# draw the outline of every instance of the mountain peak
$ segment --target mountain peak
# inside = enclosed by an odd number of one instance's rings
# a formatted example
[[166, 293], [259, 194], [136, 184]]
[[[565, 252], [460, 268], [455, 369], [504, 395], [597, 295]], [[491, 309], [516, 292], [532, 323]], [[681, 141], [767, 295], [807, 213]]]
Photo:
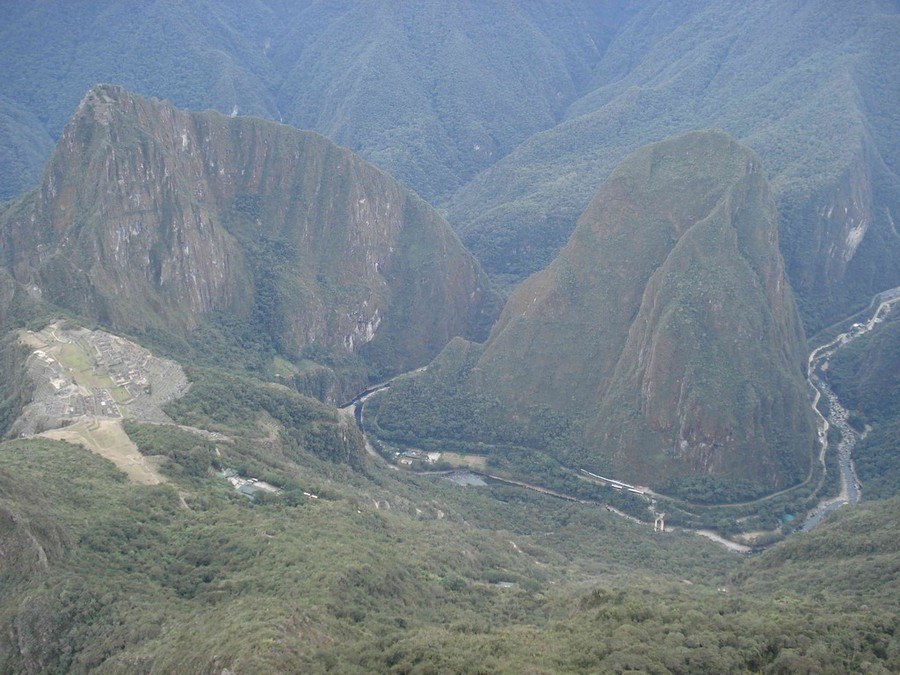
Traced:
[[262, 341], [294, 359], [311, 350], [330, 361], [359, 357], [373, 372], [389, 372], [423, 365], [454, 335], [483, 338], [497, 306], [487, 278], [446, 223], [431, 207], [379, 169], [320, 136], [259, 119], [188, 112], [105, 83], [89, 90], [61, 138], [41, 185], [11, 217], [0, 221], [0, 253], [19, 278], [38, 284], [49, 300], [119, 330], [161, 329], [184, 335], [217, 314], [226, 314]]
[[79, 109], [83, 108], [86, 104], [99, 103], [108, 104], [131, 98], [132, 94], [124, 88], [118, 85], [107, 83], [98, 83], [88, 90], [79, 105]]
[[120, 86], [111, 84], [97, 84], [87, 91], [78, 106], [73, 116], [73, 122], [88, 119], [93, 120], [103, 125], [110, 125], [114, 111], [119, 110], [125, 110], [134, 105], [134, 98], [132, 94]]
[[479, 385], [517, 406], [545, 406], [586, 421], [588, 456], [579, 458], [631, 481], [659, 484], [677, 476], [704, 474], [750, 480], [774, 489], [805, 477], [813, 440], [802, 370], [805, 340], [785, 276], [777, 242], [776, 212], [758, 156], [720, 131], [693, 132], [642, 148], [623, 161], [599, 189], [561, 253], [548, 268], [527, 279], [510, 298], [478, 363]]

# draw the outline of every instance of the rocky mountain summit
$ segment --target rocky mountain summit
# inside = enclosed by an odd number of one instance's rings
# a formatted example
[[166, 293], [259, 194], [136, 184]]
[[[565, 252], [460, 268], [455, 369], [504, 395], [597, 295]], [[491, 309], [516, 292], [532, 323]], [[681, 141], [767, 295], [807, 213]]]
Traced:
[[189, 113], [107, 84], [89, 90], [62, 136], [38, 187], [0, 214], [0, 261], [19, 283], [49, 301], [118, 330], [186, 334], [216, 317], [234, 332], [295, 360], [305, 355], [317, 361], [358, 360], [349, 389], [362, 383], [364, 371], [383, 373], [406, 370], [426, 363], [454, 335], [483, 339], [496, 314], [497, 300], [477, 262], [465, 251], [448, 225], [431, 207], [386, 174], [319, 135], [253, 118], [230, 118], [213, 112]]
[[532, 276], [513, 293], [472, 372], [472, 386], [521, 410], [543, 406], [571, 416], [584, 423], [586, 461], [627, 481], [659, 485], [679, 476], [708, 475], [748, 481], [774, 490], [800, 481], [808, 475], [814, 432], [803, 378], [805, 339], [779, 253], [776, 211], [759, 157], [721, 131], [691, 132], [639, 150], [621, 163], [596, 194], [564, 249], [548, 268]]

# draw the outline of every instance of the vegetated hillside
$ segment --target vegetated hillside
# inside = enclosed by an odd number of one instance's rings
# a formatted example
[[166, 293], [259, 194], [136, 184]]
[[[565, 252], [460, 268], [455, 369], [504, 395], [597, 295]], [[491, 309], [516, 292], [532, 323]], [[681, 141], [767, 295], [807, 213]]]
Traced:
[[[897, 509], [900, 499], [895, 497], [854, 508], [842, 508], [832, 514], [821, 526], [810, 532], [791, 537], [760, 555], [747, 561], [732, 579], [739, 587], [758, 592], [767, 592], [789, 588], [795, 593], [814, 597], [818, 594], [842, 595], [862, 605], [873, 589], [877, 589], [886, 607], [896, 606], [900, 592], [897, 575], [897, 564], [900, 545], [892, 534], [900, 519]], [[895, 612], [892, 620], [896, 625], [897, 617]]]
[[862, 430], [866, 427], [871, 427], [853, 450], [854, 463], [863, 486], [863, 497], [867, 499], [887, 498], [896, 495], [900, 489], [900, 313], [895, 308], [883, 324], [870, 334], [859, 338], [840, 350], [831, 360], [827, 378], [843, 403], [851, 412], [851, 423]]
[[[130, 484], [105, 461], [69, 444], [34, 440], [0, 443], [0, 537], [5, 563], [0, 569], [0, 670], [11, 673], [82, 670], [212, 672], [382, 672], [397, 671], [586, 672], [697, 672], [896, 671], [896, 539], [878, 535], [897, 526], [897, 501], [838, 514], [837, 521], [745, 563], [709, 542], [687, 534], [660, 535], [596, 509], [502, 487], [460, 489], [444, 481], [342, 473], [330, 478], [306, 458], [289, 496], [251, 502], [215, 474], [172, 470], [170, 484], [149, 487]], [[139, 444], [156, 432], [156, 451], [172, 439], [153, 429], [136, 431]], [[178, 456], [170, 461], [182, 469], [190, 463]], [[195, 439], [192, 452], [202, 453], [204, 443]]]
[[[511, 296], [470, 372], [467, 386], [455, 389], [465, 399], [495, 401], [519, 415], [518, 425], [528, 428], [542, 407], [583, 425], [583, 444], [562, 444], [553, 452], [569, 464], [601, 471], [628, 482], [661, 486], [691, 475], [752, 482], [757, 490], [778, 489], [805, 480], [810, 469], [814, 436], [804, 377], [805, 341], [779, 254], [775, 210], [759, 157], [720, 131], [694, 132], [644, 148], [625, 159], [598, 191], [565, 248], [549, 267], [524, 281]], [[379, 421], [390, 418], [391, 394], [380, 404]], [[405, 416], [426, 415], [430, 404], [423, 400], [420, 413], [406, 409]]]
[[[209, 330], [250, 357], [282, 355], [299, 364], [302, 356], [346, 370], [345, 393], [361, 386], [369, 372], [379, 376], [425, 364], [452, 336], [484, 337], [495, 315], [496, 302], [486, 277], [446, 223], [427, 204], [377, 168], [316, 134], [253, 118], [228, 118], [213, 112], [191, 114], [112, 86], [98, 86], [88, 93], [64, 133], [47, 168], [41, 186], [10, 206], [0, 220], [0, 262], [33, 294], [116, 329], [153, 335], [194, 336], [211, 351], [213, 339], [203, 335]], [[326, 379], [320, 393], [325, 398], [340, 398], [343, 382]]]
[[841, 509], [832, 519], [813, 532], [795, 536], [756, 557], [746, 560], [730, 580], [714, 589], [661, 584], [652, 590], [606, 584], [585, 597], [571, 617], [555, 627], [556, 656], [572, 670], [604, 672], [893, 672], [900, 666], [896, 638], [898, 623], [896, 608], [900, 595], [897, 574], [898, 544], [890, 533], [899, 523], [897, 498], [881, 504]]
[[[9, 198], [36, 183], [50, 147], [48, 137], [56, 139], [84, 91], [98, 82], [112, 82], [141, 94], [169, 99], [180, 107], [265, 116], [319, 131], [375, 162], [428, 198], [448, 193], [533, 133], [553, 126], [589, 78], [628, 3], [618, 0], [600, 3], [577, 0], [520, 3], [509, 0], [401, 3], [385, 0], [349, 3], [254, 1], [133, 2], [53, 0], [41, 3], [4, 3], [0, 11], [0, 87], [13, 109], [0, 104], [0, 128], [26, 124], [28, 136], [15, 136], [0, 155], [0, 197]], [[30, 116], [24, 123], [19, 110]]]
[[20, 105], [13, 102], [4, 96], [0, 96], [0, 166], [3, 172], [3, 177], [0, 181], [0, 199], [11, 198], [38, 183], [40, 169], [53, 149], [52, 138], [34, 114]]
[[456, 193], [449, 203], [449, 218], [492, 276], [516, 281], [547, 264], [568, 236], [594, 189], [624, 155], [640, 146], [689, 129], [715, 127], [726, 130], [758, 152], [766, 165], [781, 215], [781, 247], [807, 328], [813, 331], [843, 315], [877, 291], [900, 284], [900, 239], [894, 226], [900, 198], [900, 133], [899, 14], [895, 3], [877, 0], [847, 4], [814, 2], [792, 5], [779, 2], [734, 2], [677, 3], [647, 2], [620, 27], [596, 69], [592, 90], [570, 105], [564, 122], [532, 138]]
[[4, 336], [0, 344], [0, 371], [2, 375], [0, 379], [0, 438], [5, 437], [16, 419], [21, 413], [23, 408], [31, 398], [34, 386], [27, 374], [25, 363], [29, 350], [18, 341], [18, 336], [12, 333]]
[[[127, 429], [141, 450], [168, 458], [162, 466], [170, 482], [157, 488], [129, 484], [110, 464], [78, 447], [37, 439], [0, 444], [0, 538], [5, 562], [0, 571], [4, 592], [0, 598], [0, 669], [6, 672], [108, 668], [218, 672], [225, 667], [242, 671], [382, 671], [404, 656], [398, 644], [411, 638], [427, 641], [433, 629], [480, 641], [505, 625], [543, 627], [548, 612], [568, 614], [558, 584], [604, 571], [627, 572], [641, 557], [649, 570], [678, 574], [699, 583], [722, 579], [735, 565], [729, 553], [686, 536], [653, 541], [653, 532], [592, 508], [502, 488], [470, 491], [441, 480], [410, 479], [319, 460], [302, 436], [311, 425], [330, 426], [315, 406], [272, 404], [276, 397], [301, 398], [244, 380], [238, 384], [227, 376], [198, 380], [198, 389], [169, 410], [177, 420], [228, 432], [229, 440], [212, 443], [170, 426], [130, 424]], [[241, 474], [262, 478], [284, 489], [281, 495], [249, 501], [209, 467], [239, 467]], [[484, 663], [512, 669], [527, 655], [497, 653]], [[343, 448], [339, 436], [322, 437], [322, 447]], [[614, 538], [619, 545], [598, 555], [598, 543]], [[659, 553], [647, 560], [648, 545]]]
[[304, 128], [314, 128], [376, 163], [429, 199], [445, 195], [506, 154], [533, 133], [552, 127], [560, 120], [566, 105], [576, 97], [607, 45], [626, 4], [617, 0], [598, 3], [568, 0], [554, 3], [470, 0], [449, 3], [438, 0], [408, 4], [381, 0], [349, 4], [335, 11], [330, 3], [313, 3], [294, 17], [290, 28], [273, 47], [272, 60], [283, 77], [276, 99], [285, 120]]

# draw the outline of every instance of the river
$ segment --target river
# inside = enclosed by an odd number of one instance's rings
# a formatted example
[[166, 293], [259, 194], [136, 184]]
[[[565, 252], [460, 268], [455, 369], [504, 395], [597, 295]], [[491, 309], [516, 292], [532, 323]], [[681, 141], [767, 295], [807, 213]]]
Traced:
[[[828, 430], [832, 425], [841, 432], [841, 440], [837, 448], [841, 478], [841, 490], [838, 496], [823, 500], [807, 516], [800, 531], [809, 531], [819, 524], [826, 514], [846, 504], [855, 504], [861, 499], [861, 489], [853, 463], [852, 452], [859, 439], [859, 435], [848, 423], [849, 413], [822, 375], [827, 372], [829, 362], [835, 353], [863, 335], [872, 331], [900, 300], [900, 287], [877, 294], [871, 303], [875, 308], [870, 317], [863, 323], [854, 323], [850, 329], [840, 334], [828, 343], [813, 350], [809, 356], [807, 375], [809, 383], [816, 392], [813, 403], [813, 408], [818, 419], [818, 431], [821, 447], [818, 460], [824, 465], [828, 444]], [[342, 412], [354, 418], [362, 430], [362, 415], [365, 403], [372, 396], [388, 388], [394, 380], [409, 374], [405, 373], [382, 383], [374, 385], [361, 392], [341, 408]], [[481, 474], [487, 477], [574, 501], [582, 500], [533, 485], [486, 474]], [[703, 535], [737, 550], [743, 551], [747, 548], [706, 531], [698, 531]], [[374, 448], [363, 431], [367, 452], [394, 470], [399, 468], [385, 460]], [[828, 403], [827, 415], [823, 416], [819, 411], [818, 404], [823, 397]], [[426, 366], [411, 372], [420, 372], [426, 370]]]
[[[819, 420], [819, 436], [821, 443], [820, 461], [824, 464], [828, 443], [828, 429], [833, 426], [841, 432], [841, 438], [837, 449], [841, 481], [841, 490], [838, 496], [820, 502], [814, 510], [808, 514], [800, 531], [809, 531], [821, 522], [824, 516], [846, 504], [855, 504], [861, 499], [861, 489], [853, 462], [852, 451], [861, 437], [848, 423], [849, 413], [823, 377], [834, 354], [862, 336], [872, 331], [900, 300], [900, 287], [880, 293], [876, 298], [877, 307], [865, 323], [854, 323], [850, 328], [810, 354], [808, 365], [808, 381], [816, 391], [813, 407]], [[821, 415], [817, 405], [822, 398], [828, 403], [828, 411], [826, 416]]]

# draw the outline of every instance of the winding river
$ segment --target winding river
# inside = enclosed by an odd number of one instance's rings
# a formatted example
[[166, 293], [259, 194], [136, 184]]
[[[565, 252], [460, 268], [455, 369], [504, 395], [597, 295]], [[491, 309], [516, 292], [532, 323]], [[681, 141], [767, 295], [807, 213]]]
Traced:
[[[849, 414], [823, 376], [827, 371], [830, 360], [836, 352], [860, 337], [872, 331], [900, 300], [900, 286], [877, 294], [870, 305], [874, 310], [865, 322], [854, 323], [850, 328], [827, 343], [812, 351], [808, 360], [807, 379], [815, 393], [812, 405], [818, 420], [818, 433], [820, 444], [819, 461], [824, 467], [828, 448], [828, 430], [833, 426], [841, 432], [841, 439], [837, 448], [841, 478], [841, 491], [837, 496], [822, 501], [807, 516], [801, 528], [802, 532], [811, 530], [830, 512], [846, 504], [855, 504], [861, 499], [861, 489], [853, 463], [852, 452], [860, 436], [848, 423]], [[364, 390], [341, 408], [344, 413], [353, 416], [357, 424], [362, 428], [362, 414], [365, 403], [370, 397], [386, 389], [403, 374]], [[532, 485], [484, 474], [488, 477], [575, 501], [581, 500]], [[750, 548], [705, 531], [697, 531], [743, 553]], [[368, 453], [395, 471], [399, 468], [385, 460], [374, 448], [364, 433], [366, 449]], [[822, 415], [818, 407], [823, 397], [828, 403], [827, 415]], [[423, 371], [428, 367], [422, 367], [413, 372]]]
[[[808, 363], [808, 381], [815, 391], [813, 408], [818, 418], [819, 436], [821, 447], [819, 458], [824, 467], [826, 452], [828, 448], [828, 429], [833, 426], [841, 432], [841, 439], [837, 448], [841, 482], [841, 490], [838, 496], [820, 502], [803, 523], [801, 530], [808, 531], [815, 527], [826, 514], [846, 504], [855, 504], [861, 499], [861, 488], [853, 463], [852, 452], [861, 435], [848, 424], [848, 413], [833, 390], [823, 378], [823, 374], [827, 372], [830, 360], [836, 352], [860, 337], [872, 331], [900, 300], [900, 286], [877, 295], [873, 303], [876, 307], [868, 321], [855, 323], [846, 331], [811, 352]], [[828, 406], [827, 416], [823, 416], [819, 410], [819, 403], [824, 398]]]

